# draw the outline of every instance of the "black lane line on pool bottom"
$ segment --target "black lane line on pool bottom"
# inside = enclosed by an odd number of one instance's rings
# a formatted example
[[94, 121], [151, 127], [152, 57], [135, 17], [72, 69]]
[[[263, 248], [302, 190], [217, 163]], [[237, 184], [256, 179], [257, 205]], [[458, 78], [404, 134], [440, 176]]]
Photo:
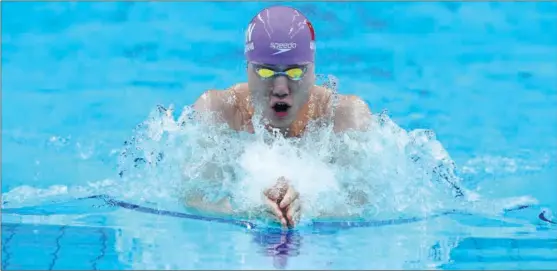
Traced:
[[545, 211], [543, 211], [538, 215], [540, 216], [538, 216], [540, 220], [553, 224], [557, 224], [557, 222], [550, 220], [545, 216]]
[[[101, 199], [111, 206], [115, 206], [144, 213], [181, 218], [207, 221], [223, 223], [236, 225], [248, 229], [252, 229], [256, 227], [256, 224], [251, 222], [239, 220], [203, 216], [172, 211], [160, 210], [114, 199], [107, 195], [95, 195], [81, 199], [91, 199], [89, 198]], [[401, 218], [382, 220], [356, 221], [313, 221], [312, 224], [314, 228], [346, 228], [369, 227], [378, 227], [390, 225], [394, 225], [407, 224], [432, 219], [443, 216], [454, 215], [464, 215], [471, 216], [475, 214], [456, 210], [448, 210], [440, 213], [425, 217], [417, 217]], [[533, 207], [529, 205], [522, 205], [516, 207], [503, 210], [506, 213]], [[553, 224], [557, 224], [556, 222], [548, 219], [545, 215], [545, 211], [543, 211], [537, 216], [541, 220]]]

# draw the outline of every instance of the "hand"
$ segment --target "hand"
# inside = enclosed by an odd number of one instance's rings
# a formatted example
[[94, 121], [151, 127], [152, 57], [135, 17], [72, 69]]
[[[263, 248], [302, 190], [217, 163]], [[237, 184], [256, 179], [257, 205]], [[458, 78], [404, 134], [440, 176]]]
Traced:
[[282, 177], [278, 179], [276, 185], [264, 192], [266, 202], [270, 210], [273, 214], [281, 223], [284, 226], [294, 227], [297, 223], [299, 221], [301, 208], [299, 200], [299, 194], [293, 187], [289, 185], [285, 178]]
[[264, 199], [269, 211], [274, 215], [284, 228], [288, 225], [288, 221], [287, 221], [284, 213], [279, 206], [279, 204], [284, 197], [287, 191], [287, 181], [282, 177], [278, 179], [276, 184], [272, 187], [264, 191]]
[[293, 227], [299, 222], [301, 211], [301, 206], [299, 198], [299, 194], [292, 186], [288, 186], [285, 194], [282, 199], [279, 203], [279, 207], [283, 212], [286, 217], [287, 222], [289, 227]]

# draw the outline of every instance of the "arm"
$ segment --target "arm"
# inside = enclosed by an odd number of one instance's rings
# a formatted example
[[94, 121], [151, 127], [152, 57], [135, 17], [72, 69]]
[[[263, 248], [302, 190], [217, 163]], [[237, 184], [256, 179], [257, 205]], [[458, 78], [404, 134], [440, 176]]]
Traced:
[[228, 197], [223, 198], [215, 203], [211, 203], [204, 201], [202, 195], [198, 194], [190, 194], [186, 196], [185, 201], [186, 206], [192, 208], [196, 211], [201, 212], [208, 214], [220, 216], [225, 215], [225, 216], [233, 214], [233, 210], [231, 206], [230, 201]]
[[234, 114], [234, 105], [233, 96], [230, 90], [223, 91], [213, 90], [208, 90], [201, 95], [194, 104], [193, 108], [196, 113], [198, 117], [200, 117], [204, 120], [217, 123], [226, 123], [231, 124]]
[[357, 130], [361, 131], [365, 130], [369, 127], [371, 119], [371, 112], [369, 108], [365, 102], [360, 98], [356, 96], [350, 95], [343, 95], [339, 97], [339, 102], [335, 112], [334, 121], [334, 128], [335, 132], [341, 132], [351, 130]]
[[[372, 115], [370, 110], [366, 103], [359, 97], [351, 95], [344, 95], [339, 96], [339, 100], [334, 117], [334, 131], [337, 133], [353, 130], [360, 131], [364, 131], [368, 129], [371, 123]], [[354, 212], [354, 208], [358, 208], [366, 206], [369, 202], [369, 195], [365, 192], [355, 188], [358, 186], [354, 186], [350, 189], [345, 187], [345, 197], [347, 205], [343, 204], [334, 208], [334, 210], [324, 210], [319, 215], [320, 218], [336, 218], [338, 219], [343, 218], [360, 217], [360, 212]], [[342, 161], [345, 163], [350, 163], [351, 155], [345, 154], [348, 160]], [[344, 157], [336, 157], [341, 159]]]
[[[234, 107], [228, 98], [231, 96], [229, 91], [208, 90], [201, 95], [196, 101], [193, 106], [197, 120], [213, 123], [229, 123], [228, 119], [234, 114], [231, 111]], [[197, 185], [193, 185], [191, 189], [184, 194], [184, 201], [185, 205], [195, 210], [215, 215], [231, 215], [233, 212], [229, 197], [225, 197], [215, 202], [209, 202], [204, 199], [204, 194], [202, 190], [194, 188]], [[214, 163], [208, 162], [198, 168], [199, 172], [199, 179], [193, 180], [184, 175], [183, 182], [219, 182], [223, 180], [222, 174]]]
[[[228, 90], [223, 91], [211, 90], [207, 91], [199, 97], [193, 106], [197, 119], [203, 121], [213, 123], [227, 123], [229, 127], [234, 128], [234, 124], [236, 112], [236, 97], [235, 92], [238, 85]], [[184, 196], [184, 204], [195, 211], [210, 215], [225, 216], [233, 215], [243, 217], [263, 217], [267, 216], [264, 205], [248, 210], [237, 210], [232, 206], [233, 199], [229, 196], [225, 196], [215, 201], [209, 201], [205, 199], [205, 192], [201, 189], [196, 189], [197, 184], [204, 185], [201, 183], [194, 183]], [[184, 182], [204, 182], [208, 185], [216, 184], [218, 186], [225, 178], [224, 172], [228, 169], [211, 162], [207, 162], [202, 165], [196, 170], [198, 174], [195, 179], [190, 179], [184, 175]]]
[[226, 216], [230, 216], [241, 217], [247, 219], [262, 219], [273, 220], [274, 218], [267, 210], [268, 208], [263, 204], [256, 206], [249, 210], [235, 210], [232, 206], [231, 202], [231, 198], [227, 196], [215, 203], [205, 201], [201, 194], [191, 194], [185, 198], [185, 202], [186, 206], [191, 208], [197, 212], [201, 212], [205, 215]]
[[344, 202], [337, 204], [331, 208], [323, 209], [318, 212], [317, 217], [321, 219], [337, 219], [339, 220], [355, 218], [361, 218], [362, 214], [362, 209], [370, 203], [368, 196], [364, 191], [356, 190], [345, 190], [342, 196]]

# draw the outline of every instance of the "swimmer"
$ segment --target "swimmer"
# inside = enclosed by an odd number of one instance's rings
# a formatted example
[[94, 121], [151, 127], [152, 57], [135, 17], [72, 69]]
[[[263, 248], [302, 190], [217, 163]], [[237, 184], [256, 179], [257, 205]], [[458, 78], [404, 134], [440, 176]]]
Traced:
[[[194, 111], [199, 112], [209, 112], [217, 117], [212, 120], [228, 124], [232, 130], [254, 132], [252, 117], [256, 114], [265, 122], [264, 126], [269, 130], [279, 131], [284, 137], [301, 137], [310, 121], [323, 121], [331, 123], [335, 132], [367, 129], [371, 119], [371, 113], [365, 102], [360, 97], [349, 95], [338, 95], [334, 115], [330, 107], [333, 91], [324, 87], [316, 85], [315, 64], [315, 34], [312, 24], [300, 11], [286, 6], [272, 6], [261, 11], [249, 23], [245, 32], [245, 56], [247, 63], [247, 82], [236, 84], [227, 90], [208, 90], [194, 103]], [[263, 195], [267, 208], [282, 225], [292, 227], [298, 223], [302, 207], [299, 200], [299, 194], [288, 182], [288, 176], [284, 176], [272, 187], [264, 191]], [[227, 200], [223, 199], [215, 205], [208, 205], [194, 196], [186, 200], [188, 205], [202, 210], [223, 213], [233, 213], [231, 205]]]

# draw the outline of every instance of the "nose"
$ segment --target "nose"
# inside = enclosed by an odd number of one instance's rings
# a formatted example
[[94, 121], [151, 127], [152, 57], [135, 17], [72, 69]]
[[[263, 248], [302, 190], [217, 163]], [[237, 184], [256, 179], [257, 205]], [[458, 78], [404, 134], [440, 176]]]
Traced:
[[273, 85], [272, 93], [272, 96], [276, 97], [280, 99], [287, 97], [290, 93], [290, 91], [288, 85], [288, 79], [283, 76], [278, 76], [280, 77], [275, 78]]
[[273, 96], [280, 99], [286, 98], [288, 95], [288, 93], [277, 93], [273, 92], [272, 95]]

